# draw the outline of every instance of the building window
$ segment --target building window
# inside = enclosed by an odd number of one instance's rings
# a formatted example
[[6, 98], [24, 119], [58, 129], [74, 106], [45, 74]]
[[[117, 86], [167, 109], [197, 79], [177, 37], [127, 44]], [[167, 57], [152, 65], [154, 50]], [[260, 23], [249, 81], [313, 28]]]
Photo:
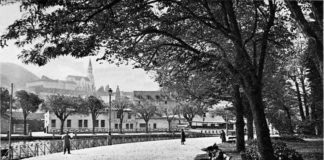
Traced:
[[130, 124], [130, 129], [133, 129], [133, 124]]
[[157, 124], [155, 122], [153, 125], [154, 130], [155, 129], [157, 128]]
[[214, 129], [215, 125], [216, 124], [211, 124], [211, 128], [212, 126]]
[[82, 120], [79, 120], [78, 123], [78, 127], [81, 128], [82, 128]]
[[84, 127], [87, 128], [88, 126], [88, 120], [84, 120]]
[[121, 113], [123, 112], [118, 111], [117, 114], [117, 118], [120, 119], [121, 117]]
[[95, 120], [95, 127], [99, 127], [99, 120]]
[[68, 119], [67, 122], [67, 127], [70, 128], [71, 126], [71, 119]]
[[139, 126], [141, 128], [145, 128], [146, 126], [146, 124], [144, 123], [140, 123]]
[[105, 127], [105, 120], [101, 120], [101, 127]]
[[56, 126], [56, 120], [51, 120], [51, 127], [55, 128]]
[[126, 124], [126, 129], [129, 129], [129, 124]]
[[131, 119], [131, 113], [128, 113], [128, 119]]
[[115, 129], [118, 129], [118, 125], [120, 124], [115, 124]]

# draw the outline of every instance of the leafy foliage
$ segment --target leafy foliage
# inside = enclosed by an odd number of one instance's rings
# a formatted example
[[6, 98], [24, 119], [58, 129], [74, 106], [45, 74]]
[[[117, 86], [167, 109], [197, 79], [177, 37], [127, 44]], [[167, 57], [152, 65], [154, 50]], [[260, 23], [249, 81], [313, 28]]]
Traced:
[[[161, 115], [161, 116], [165, 116], [167, 121], [168, 121], [168, 124], [169, 132], [171, 132], [171, 123], [180, 112], [180, 108], [176, 105], [168, 104], [164, 103], [160, 103], [158, 106], [157, 113]], [[179, 116], [178, 118], [180, 118]]]
[[0, 96], [1, 106], [0, 111], [1, 115], [5, 113], [10, 107], [10, 96], [9, 91], [5, 88], [1, 87], [0, 90], [0, 94], [1, 98]]
[[[100, 49], [105, 49], [105, 54], [99, 59], [119, 63], [132, 60], [136, 66], [149, 70], [158, 69], [169, 64], [174, 68], [189, 68], [198, 72], [206, 68], [213, 71], [213, 67], [224, 66], [242, 86], [250, 102], [253, 114], [257, 116], [256, 120], [259, 145], [263, 158], [272, 159], [272, 149], [264, 115], [263, 98], [261, 94], [265, 59], [270, 54], [276, 54], [278, 50], [283, 49], [284, 44], [289, 44], [289, 33], [280, 15], [280, 2], [270, 1], [265, 2], [261, 1], [236, 1], [231, 0], [221, 1], [192, 1], [188, 0], [178, 1], [174, 0], [142, 1], [133, 0], [129, 1], [116, 0], [106, 1], [73, 1], [69, 2], [55, 1], [47, 2], [34, 1], [26, 2], [22, 5], [29, 11], [27, 15], [9, 27], [9, 32], [2, 37], [6, 39], [22, 39], [16, 41], [18, 45], [24, 45], [37, 40], [41, 40], [30, 50], [25, 50], [20, 57], [25, 63], [35, 63], [43, 65], [53, 58], [63, 55], [71, 55], [75, 57], [82, 57], [95, 54]], [[195, 97], [197, 106], [203, 106], [201, 99], [210, 100], [203, 94]], [[57, 9], [51, 12], [45, 10], [59, 4]], [[210, 88], [206, 87], [197, 87], [203, 89], [203, 93]], [[206, 92], [208, 97], [212, 97], [210, 92]], [[216, 83], [212, 82], [210, 86], [214, 87]], [[206, 80], [213, 80], [209, 76]], [[201, 93], [199, 89], [195, 93]], [[173, 61], [179, 63], [169, 63]]]
[[[81, 105], [85, 108], [81, 108], [87, 112], [85, 113], [89, 113], [90, 112], [92, 119], [93, 126], [92, 131], [94, 135], [95, 131], [95, 127], [96, 119], [98, 117], [99, 113], [103, 111], [104, 107], [102, 100], [101, 100], [94, 96], [90, 96], [88, 97], [84, 100], [83, 101], [83, 105]], [[85, 110], [86, 109], [88, 110]]]
[[123, 124], [124, 114], [126, 110], [132, 108], [133, 105], [129, 99], [125, 98], [120, 98], [122, 99], [117, 99], [113, 101], [112, 100], [112, 105], [115, 110], [116, 108], [117, 113], [119, 116], [120, 121], [119, 126], [120, 124], [119, 130], [120, 128], [120, 133], [122, 133], [122, 128]]
[[[273, 142], [274, 154], [276, 159], [281, 160], [303, 160], [302, 156], [299, 153], [292, 149], [288, 148], [286, 144], [282, 142], [275, 142], [274, 144]], [[245, 153], [244, 155], [246, 159], [247, 160], [261, 160], [261, 158], [258, 152], [256, 144], [256, 141], [251, 141], [248, 148]]]
[[26, 129], [27, 121], [27, 117], [30, 113], [35, 112], [36, 112], [39, 107], [40, 104], [43, 103], [43, 100], [39, 98], [36, 94], [32, 93], [29, 93], [24, 90], [21, 90], [16, 92], [16, 103], [18, 107], [22, 109], [22, 111], [24, 119], [24, 134], [27, 135], [27, 127]]
[[63, 129], [64, 123], [68, 116], [69, 116], [72, 114], [80, 112], [83, 108], [83, 102], [81, 97], [72, 97], [61, 95], [49, 95], [46, 100], [46, 104], [47, 110], [54, 113], [61, 121], [61, 127], [60, 125], [61, 130], [60, 133], [63, 134]]
[[153, 104], [155, 103], [148, 101], [143, 101], [145, 100], [141, 101], [140, 101], [132, 106], [132, 110], [142, 119], [145, 121], [146, 125], [146, 131], [148, 134], [148, 123], [151, 118], [156, 114], [157, 108], [156, 104]]
[[188, 122], [190, 127], [192, 127], [192, 122], [193, 118], [197, 115], [203, 115], [207, 108], [206, 107], [203, 103], [198, 103], [200, 102], [195, 103], [191, 101], [181, 101], [180, 103], [179, 101], [180, 111], [183, 116], [187, 121]]

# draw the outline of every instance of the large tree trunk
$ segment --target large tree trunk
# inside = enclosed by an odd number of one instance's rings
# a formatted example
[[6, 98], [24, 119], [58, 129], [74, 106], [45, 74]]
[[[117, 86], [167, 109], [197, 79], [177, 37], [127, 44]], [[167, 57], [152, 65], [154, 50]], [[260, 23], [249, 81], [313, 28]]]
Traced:
[[299, 108], [300, 114], [302, 121], [305, 121], [305, 117], [303, 108], [302, 103], [301, 96], [299, 88], [299, 84], [298, 84], [296, 76], [295, 78], [294, 76], [293, 80], [295, 84], [296, 90], [298, 101]]
[[24, 135], [27, 135], [27, 114], [24, 113], [23, 115], [24, 127]]
[[234, 98], [233, 103], [236, 110], [236, 140], [237, 138], [236, 144], [236, 148], [238, 152], [244, 151], [245, 149], [244, 132], [244, 117], [243, 119], [244, 111], [244, 107], [242, 103], [242, 98], [239, 91], [239, 85], [233, 85], [233, 92]]
[[294, 131], [291, 118], [291, 114], [289, 110], [290, 109], [285, 106], [284, 107], [284, 108], [284, 109], [287, 115], [289, 130], [290, 134], [293, 134], [294, 132]]
[[172, 120], [168, 120], [168, 131], [171, 132], [171, 124]]
[[146, 133], [149, 133], [148, 125], [148, 121], [145, 121], [146, 125]]
[[250, 140], [254, 139], [254, 133], [253, 129], [254, 131], [253, 126], [253, 117], [252, 112], [251, 114], [247, 116], [247, 134], [248, 140]]
[[245, 95], [243, 98], [242, 96], [242, 100], [244, 108], [244, 114], [247, 120], [247, 124], [246, 122], [247, 128], [247, 136], [248, 140], [250, 140], [254, 139], [254, 133], [253, 129], [254, 131], [253, 124], [253, 117], [251, 109], [249, 103], [249, 102]]
[[121, 115], [120, 120], [120, 125], [119, 123], [120, 127], [119, 125], [120, 133], [123, 133], [123, 129], [122, 131], [123, 127], [122, 128], [123, 121], [123, 117]]
[[95, 130], [96, 118], [95, 114], [91, 114], [92, 116], [92, 134], [95, 134]]
[[255, 84], [250, 86], [246, 86], [245, 91], [249, 101], [253, 116], [254, 122], [256, 129], [257, 140], [258, 150], [260, 154], [262, 160], [275, 160], [274, 153], [270, 137], [269, 130], [265, 116], [264, 110], [264, 106], [262, 101], [261, 84], [257, 85]]
[[308, 102], [307, 93], [305, 83], [305, 79], [303, 75], [302, 75], [300, 79], [303, 92], [303, 98], [304, 102], [305, 110], [306, 119], [308, 120], [310, 119], [309, 110], [309, 105], [307, 104]]
[[65, 133], [63, 132], [65, 119], [60, 119], [61, 121], [60, 130], [60, 134], [61, 134]]
[[188, 124], [189, 122], [189, 127], [192, 128], [192, 120], [188, 120], [187, 118]]

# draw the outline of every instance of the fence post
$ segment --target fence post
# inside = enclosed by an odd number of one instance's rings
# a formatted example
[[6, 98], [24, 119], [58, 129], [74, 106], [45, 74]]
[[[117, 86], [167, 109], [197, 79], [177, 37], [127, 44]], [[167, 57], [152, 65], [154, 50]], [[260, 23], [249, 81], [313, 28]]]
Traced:
[[36, 142], [35, 146], [35, 150], [34, 157], [38, 156], [38, 144]]

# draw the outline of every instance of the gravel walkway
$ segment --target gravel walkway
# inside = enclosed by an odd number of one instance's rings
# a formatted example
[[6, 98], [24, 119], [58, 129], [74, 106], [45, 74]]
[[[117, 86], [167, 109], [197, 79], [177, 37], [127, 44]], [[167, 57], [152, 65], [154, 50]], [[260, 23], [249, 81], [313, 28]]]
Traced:
[[199, 154], [205, 153], [200, 149], [211, 145], [214, 143], [220, 143], [220, 137], [209, 137], [207, 138], [194, 138], [186, 139], [185, 145], [180, 145], [180, 139], [175, 140], [171, 140], [155, 141], [134, 143], [122, 144], [107, 146], [91, 148], [79, 150], [73, 150], [69, 156], [69, 154], [57, 153], [44, 156], [30, 158], [27, 160], [192, 160]]

